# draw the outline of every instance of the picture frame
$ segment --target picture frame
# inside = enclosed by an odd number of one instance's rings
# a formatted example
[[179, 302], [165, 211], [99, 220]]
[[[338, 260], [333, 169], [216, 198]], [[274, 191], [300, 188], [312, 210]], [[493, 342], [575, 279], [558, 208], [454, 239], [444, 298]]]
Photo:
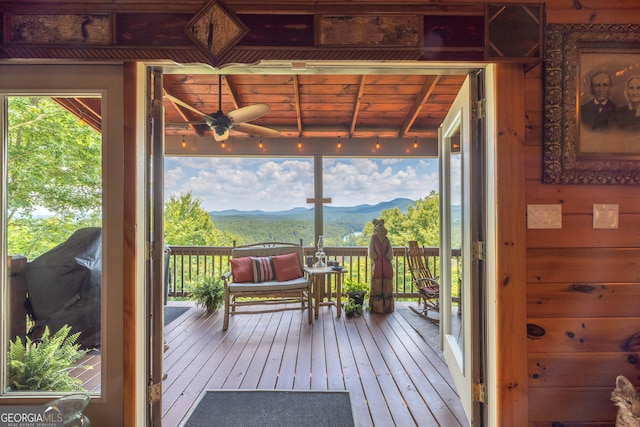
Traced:
[[[635, 85], [639, 86], [637, 98], [640, 102], [640, 26], [634, 24], [624, 25], [550, 24], [545, 27], [543, 182], [549, 184], [575, 184], [640, 185], [640, 105], [636, 110], [629, 94], [636, 100]], [[599, 116], [597, 123], [592, 120], [596, 94], [603, 99], [605, 91], [608, 102], [604, 107], [611, 110], [595, 114]], [[637, 76], [639, 80], [629, 78]]]

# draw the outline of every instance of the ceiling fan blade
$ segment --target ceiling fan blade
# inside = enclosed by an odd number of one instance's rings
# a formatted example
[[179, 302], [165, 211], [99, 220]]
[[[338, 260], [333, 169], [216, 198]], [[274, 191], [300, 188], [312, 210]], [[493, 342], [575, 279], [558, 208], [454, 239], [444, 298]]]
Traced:
[[275, 137], [280, 136], [280, 131], [249, 123], [238, 123], [233, 125], [233, 129], [242, 132], [252, 135], [256, 136]]
[[262, 103], [258, 103], [244, 107], [228, 112], [226, 115], [236, 127], [240, 123], [248, 122], [258, 118], [270, 112], [270, 107], [266, 104]]
[[203, 116], [209, 116], [181, 100], [169, 94], [165, 91], [164, 92], [164, 96], [171, 101], [191, 111]]

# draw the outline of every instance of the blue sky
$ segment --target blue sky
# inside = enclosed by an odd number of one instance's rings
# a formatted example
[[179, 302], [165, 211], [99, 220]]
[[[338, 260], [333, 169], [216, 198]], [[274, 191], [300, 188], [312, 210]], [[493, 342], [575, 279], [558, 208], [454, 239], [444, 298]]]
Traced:
[[[299, 207], [312, 207], [305, 202], [307, 198], [313, 197], [313, 158], [251, 158], [207, 157], [165, 157], [165, 197], [191, 191], [194, 196], [201, 199], [203, 208], [208, 211], [229, 209], [275, 211]], [[423, 198], [433, 190], [438, 191], [438, 176], [437, 159], [382, 159], [362, 158], [350, 159], [324, 158], [324, 197], [332, 197], [332, 206], [352, 206], [362, 204], [372, 204], [400, 197], [415, 199]]]

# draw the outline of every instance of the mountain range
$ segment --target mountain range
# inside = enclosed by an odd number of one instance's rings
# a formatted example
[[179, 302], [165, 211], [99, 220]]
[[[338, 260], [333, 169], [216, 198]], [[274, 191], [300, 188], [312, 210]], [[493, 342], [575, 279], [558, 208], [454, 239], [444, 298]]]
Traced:
[[[314, 208], [298, 207], [292, 209], [280, 211], [271, 211], [253, 210], [249, 211], [233, 210], [213, 211], [209, 212], [216, 228], [239, 237], [245, 242], [274, 241], [286, 241], [295, 242], [302, 240], [308, 245], [313, 243], [314, 237]], [[350, 237], [360, 235], [366, 223], [380, 217], [382, 211], [395, 208], [405, 211], [415, 201], [404, 198], [396, 199], [372, 205], [364, 204], [348, 207], [324, 206], [324, 232], [326, 244], [340, 245], [349, 245]]]
[[[329, 221], [349, 217], [354, 218], [367, 217], [369, 221], [380, 216], [381, 212], [388, 209], [398, 208], [402, 211], [406, 211], [408, 206], [414, 204], [413, 200], [405, 198], [397, 198], [390, 201], [381, 202], [374, 205], [364, 204], [348, 207], [339, 207], [328, 205], [324, 205], [324, 214], [325, 220]], [[210, 211], [209, 213], [214, 221], [218, 220], [224, 217], [276, 217], [302, 220], [306, 219], [313, 220], [314, 216], [314, 212], [313, 208], [297, 207], [288, 210], [278, 211], [267, 211], [257, 210], [243, 211], [234, 209], [218, 211]]]

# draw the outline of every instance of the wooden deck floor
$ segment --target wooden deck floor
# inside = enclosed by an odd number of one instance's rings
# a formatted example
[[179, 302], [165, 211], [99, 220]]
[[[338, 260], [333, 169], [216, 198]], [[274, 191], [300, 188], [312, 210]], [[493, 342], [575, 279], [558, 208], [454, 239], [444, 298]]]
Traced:
[[[232, 316], [228, 331], [222, 331], [222, 314], [218, 313], [208, 316], [200, 309], [192, 308], [165, 327], [165, 335], [169, 348], [165, 354], [164, 371], [168, 374], [163, 383], [162, 409], [163, 425], [171, 427], [179, 425], [203, 390], [220, 389], [350, 390], [352, 394], [357, 420], [360, 426], [469, 426], [445, 363], [398, 311], [406, 305], [396, 302], [396, 311], [390, 315], [364, 314], [361, 318], [348, 319], [335, 317], [335, 308], [322, 307], [319, 319], [309, 326], [306, 315], [298, 311]], [[192, 304], [188, 302], [170, 302], [169, 305]]]

